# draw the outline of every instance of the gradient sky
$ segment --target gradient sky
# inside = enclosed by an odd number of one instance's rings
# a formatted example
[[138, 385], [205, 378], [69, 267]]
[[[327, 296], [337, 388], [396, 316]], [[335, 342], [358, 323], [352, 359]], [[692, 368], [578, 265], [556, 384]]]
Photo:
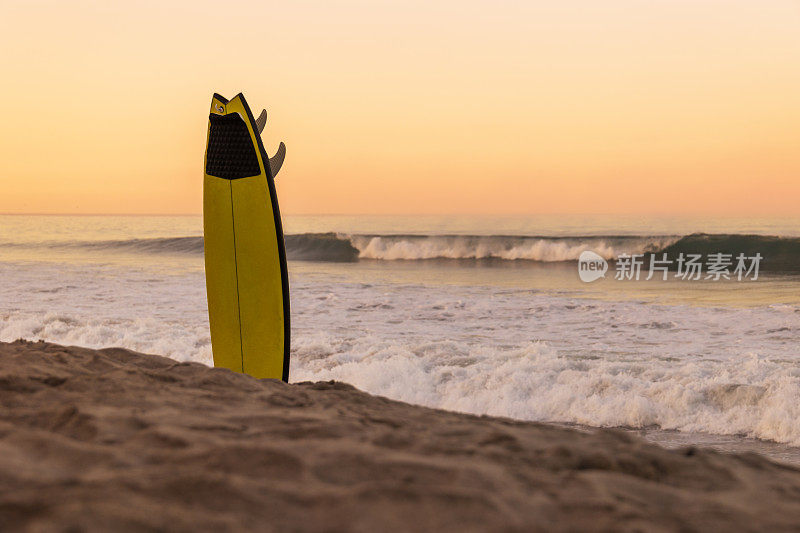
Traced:
[[283, 213], [571, 213], [797, 215], [800, 210], [800, 1], [753, 0], [417, 1], [177, 1], [98, 2], [3, 0], [0, 26], [2, 119], [0, 123], [0, 213], [200, 213], [202, 208], [202, 166], [210, 98], [215, 91], [230, 98], [242, 90], [256, 113], [265, 106], [270, 115], [265, 134], [266, 151], [273, 154], [280, 140], [287, 143], [287, 160], [276, 182]]

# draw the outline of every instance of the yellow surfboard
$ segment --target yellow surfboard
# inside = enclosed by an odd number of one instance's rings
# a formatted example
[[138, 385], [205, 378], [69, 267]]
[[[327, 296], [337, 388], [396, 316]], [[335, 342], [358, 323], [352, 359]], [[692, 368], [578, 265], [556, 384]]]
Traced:
[[290, 339], [289, 292], [283, 233], [274, 182], [274, 177], [285, 158], [285, 145], [281, 143], [277, 154], [271, 160], [267, 157], [260, 135], [266, 121], [265, 110], [256, 120], [241, 93], [230, 101], [215, 93], [211, 105], [205, 160], [204, 191], [204, 230], [205, 268], [210, 328], [214, 365], [257, 377], [288, 380]]

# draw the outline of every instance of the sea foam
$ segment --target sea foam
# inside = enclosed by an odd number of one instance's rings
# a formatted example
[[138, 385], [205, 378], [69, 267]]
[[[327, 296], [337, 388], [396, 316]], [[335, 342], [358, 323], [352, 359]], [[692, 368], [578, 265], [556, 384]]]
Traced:
[[[800, 445], [800, 306], [776, 305], [748, 308], [663, 305], [641, 301], [610, 301], [506, 287], [433, 285], [401, 283], [364, 283], [331, 276], [292, 277], [292, 381], [337, 379], [373, 393], [434, 407], [532, 420], [568, 422], [599, 426], [658, 427], [685, 431], [748, 436]], [[22, 338], [93, 347], [119, 346], [187, 361], [212, 363], [201, 260], [193, 267], [174, 271], [112, 264], [0, 263], [0, 341]]]

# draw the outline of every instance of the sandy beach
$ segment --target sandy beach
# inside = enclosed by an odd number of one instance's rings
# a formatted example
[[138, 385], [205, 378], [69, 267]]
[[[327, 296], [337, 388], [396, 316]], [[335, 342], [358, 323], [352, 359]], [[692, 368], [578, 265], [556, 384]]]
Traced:
[[0, 529], [11, 530], [336, 531], [701, 531], [716, 530], [765, 531], [794, 530], [800, 521], [800, 470], [751, 453], [727, 454], [692, 447], [668, 450], [618, 430], [581, 431], [543, 424], [473, 416], [419, 407], [366, 394], [344, 383], [324, 382], [289, 385], [279, 381], [259, 380], [225, 370], [115, 348], [96, 350], [38, 342], [19, 341], [0, 344]]

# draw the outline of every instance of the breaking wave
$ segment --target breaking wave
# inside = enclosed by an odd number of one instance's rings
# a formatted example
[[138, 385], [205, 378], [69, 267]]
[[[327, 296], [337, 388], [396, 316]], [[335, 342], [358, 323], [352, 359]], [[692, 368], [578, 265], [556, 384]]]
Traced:
[[[686, 236], [666, 235], [644, 236], [577, 236], [571, 237], [492, 235], [383, 235], [319, 233], [285, 235], [286, 254], [290, 260], [336, 262], [353, 262], [361, 260], [395, 261], [444, 260], [481, 260], [555, 262], [576, 261], [583, 250], [592, 250], [607, 259], [613, 259], [622, 254], [666, 253], [672, 258], [681, 253], [692, 254], [730, 253], [735, 256], [741, 253], [751, 256], [759, 253], [763, 256], [762, 268], [795, 272], [800, 270], [800, 238], [729, 234], [694, 234]], [[0, 242], [0, 248], [33, 248], [57, 251], [78, 251], [110, 253], [157, 254], [180, 254], [201, 255], [203, 251], [203, 239], [199, 236], [96, 241], [59, 241], [32, 243]]]

